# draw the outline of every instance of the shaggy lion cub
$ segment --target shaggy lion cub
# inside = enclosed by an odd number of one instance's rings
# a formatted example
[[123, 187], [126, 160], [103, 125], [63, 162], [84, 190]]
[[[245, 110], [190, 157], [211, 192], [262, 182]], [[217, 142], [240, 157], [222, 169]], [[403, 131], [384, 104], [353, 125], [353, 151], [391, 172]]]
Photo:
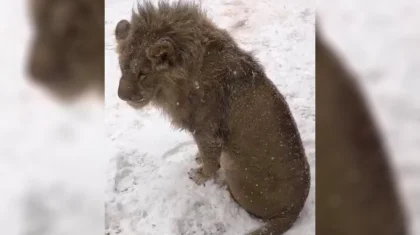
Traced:
[[174, 3], [160, 2], [158, 8], [148, 1], [138, 7], [138, 13], [133, 13], [131, 21], [121, 20], [114, 29], [118, 47], [119, 61], [122, 73], [118, 90], [118, 96], [134, 108], [138, 109], [150, 103], [161, 109], [170, 116], [174, 125], [191, 132], [199, 150], [202, 166], [191, 174], [194, 181], [200, 184], [213, 177], [220, 166], [225, 171], [226, 182], [233, 197], [242, 208], [267, 222], [263, 227], [249, 234], [256, 235], [281, 234], [288, 230], [297, 219], [307, 198], [310, 186], [310, 171], [297, 127], [285, 99], [267, 77], [261, 65], [248, 53], [240, 49], [229, 34], [215, 26], [198, 6], [191, 3]]

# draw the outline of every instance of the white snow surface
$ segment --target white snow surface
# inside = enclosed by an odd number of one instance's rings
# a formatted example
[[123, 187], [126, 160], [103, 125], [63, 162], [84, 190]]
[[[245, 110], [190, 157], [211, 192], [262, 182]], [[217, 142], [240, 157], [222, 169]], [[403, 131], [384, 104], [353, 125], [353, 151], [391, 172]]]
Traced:
[[[187, 173], [190, 168], [197, 167], [194, 158], [197, 149], [189, 134], [172, 128], [167, 120], [156, 109], [149, 107], [141, 111], [135, 111], [117, 98], [117, 90], [120, 72], [115, 51], [114, 28], [120, 19], [130, 19], [133, 5], [133, 0], [106, 0], [106, 7], [106, 127], [107, 137], [116, 148], [117, 154], [111, 161], [108, 171], [106, 225], [110, 234], [167, 235], [224, 235], [242, 235], [260, 226], [260, 222], [253, 218], [233, 201], [227, 190], [211, 182], [199, 187], [189, 179]], [[253, 51], [264, 66], [269, 77], [286, 97], [300, 130], [311, 167], [312, 179], [312, 188], [300, 218], [285, 235], [310, 235], [315, 234], [315, 111], [315, 82], [314, 78], [315, 2], [308, 0], [263, 0], [259, 1], [233, 0], [202, 0], [202, 5], [216, 24], [229, 30], [244, 49]]]
[[420, 1], [414, 0], [402, 0], [398, 1], [386, 0], [323, 0], [317, 2], [317, 13], [322, 24], [321, 28], [342, 58], [347, 61], [354, 73], [359, 74], [358, 78], [377, 119], [391, 154], [391, 162], [398, 179], [399, 186], [410, 221], [411, 235], [420, 234], [420, 131], [420, 72]]

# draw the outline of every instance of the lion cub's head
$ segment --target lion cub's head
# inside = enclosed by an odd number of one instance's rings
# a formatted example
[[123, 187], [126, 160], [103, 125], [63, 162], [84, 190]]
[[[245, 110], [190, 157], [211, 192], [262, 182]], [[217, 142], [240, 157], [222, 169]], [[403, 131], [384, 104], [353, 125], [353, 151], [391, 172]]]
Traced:
[[183, 86], [187, 83], [186, 79], [189, 72], [189, 68], [196, 68], [195, 64], [203, 50], [201, 31], [205, 24], [210, 24], [202, 13], [201, 8], [191, 3], [176, 3], [160, 2], [158, 7], [147, 1], [142, 5], [138, 6], [138, 13], [133, 12], [131, 22], [124, 20], [120, 20], [115, 27], [115, 38], [117, 42], [117, 51], [119, 58], [119, 63], [122, 75], [118, 89], [118, 94], [119, 98], [125, 101], [135, 108], [140, 108], [146, 105], [152, 100], [169, 90], [175, 86]]

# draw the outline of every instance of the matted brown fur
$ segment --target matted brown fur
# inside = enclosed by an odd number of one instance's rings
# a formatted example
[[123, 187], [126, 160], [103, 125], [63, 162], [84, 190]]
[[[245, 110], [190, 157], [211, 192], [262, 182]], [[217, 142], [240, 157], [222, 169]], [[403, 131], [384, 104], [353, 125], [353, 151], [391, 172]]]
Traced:
[[355, 80], [332, 51], [322, 37], [317, 32], [316, 45], [316, 135], [317, 168], [316, 179], [317, 183], [316, 198], [316, 234], [325, 235], [335, 234], [346, 235], [407, 235], [405, 218], [394, 183], [393, 175], [388, 162], [387, 155], [363, 97]]
[[28, 72], [33, 81], [61, 100], [72, 100], [79, 97], [83, 93], [87, 91], [93, 91], [103, 98], [104, 88], [104, 0], [27, 0], [32, 23], [34, 30], [34, 35], [32, 39], [28, 63]]
[[[286, 101], [266, 75], [262, 67], [251, 54], [241, 50], [229, 34], [212, 23], [198, 6], [192, 3], [181, 2], [169, 4], [161, 1], [157, 7], [145, 0], [138, 8], [138, 13], [133, 13], [129, 28], [122, 20], [115, 29], [122, 75], [118, 89], [118, 96], [135, 108], [140, 108], [150, 103], [161, 109], [171, 118], [174, 125], [192, 133], [199, 150], [202, 166], [190, 172], [191, 179], [200, 184], [213, 177], [220, 166], [225, 171], [226, 182], [233, 197], [239, 205], [252, 214], [267, 221], [262, 228], [249, 234], [255, 235], [282, 234], [290, 228], [298, 217], [308, 196], [310, 185], [310, 171], [298, 129]], [[117, 35], [127, 35], [124, 39]]]

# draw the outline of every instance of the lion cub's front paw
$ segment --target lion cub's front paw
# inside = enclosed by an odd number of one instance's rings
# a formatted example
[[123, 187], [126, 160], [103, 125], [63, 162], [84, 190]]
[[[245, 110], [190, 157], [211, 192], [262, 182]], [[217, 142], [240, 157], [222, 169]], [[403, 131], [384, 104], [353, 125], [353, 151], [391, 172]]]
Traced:
[[195, 168], [190, 170], [188, 174], [190, 179], [192, 179], [196, 184], [201, 185], [203, 184], [211, 178], [203, 174], [203, 168], [201, 167], [197, 168]]

